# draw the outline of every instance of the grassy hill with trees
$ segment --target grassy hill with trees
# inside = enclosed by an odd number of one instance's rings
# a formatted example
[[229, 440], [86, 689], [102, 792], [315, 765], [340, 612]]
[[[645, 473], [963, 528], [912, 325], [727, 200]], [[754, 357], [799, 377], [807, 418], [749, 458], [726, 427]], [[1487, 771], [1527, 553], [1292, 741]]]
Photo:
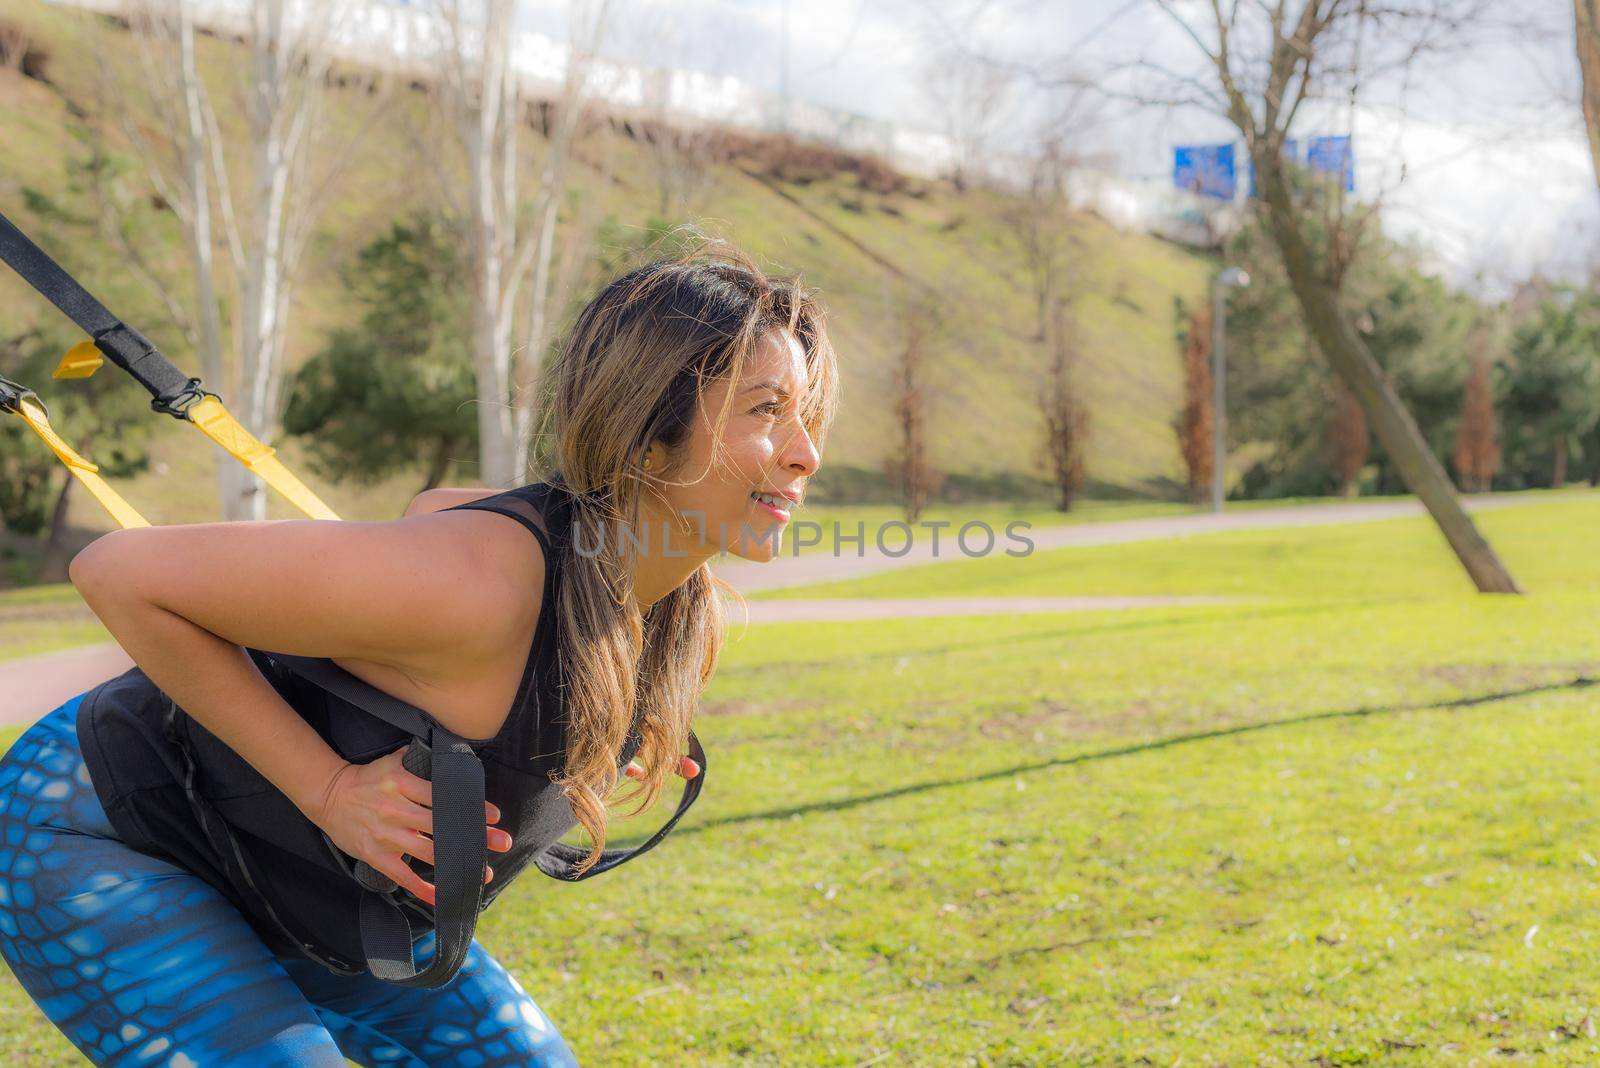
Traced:
[[[801, 272], [825, 294], [844, 376], [844, 404], [818, 482], [818, 500], [885, 500], [884, 461], [893, 449], [892, 365], [905, 340], [901, 302], [911, 293], [942, 309], [930, 343], [930, 447], [948, 499], [1049, 499], [1036, 385], [1043, 359], [1025, 265], [1005, 213], [1017, 203], [1004, 195], [897, 175], [877, 163], [780, 138], [728, 133], [701, 164], [690, 205], [664, 218], [657, 155], [636, 118], [603, 115], [581, 139], [568, 188], [568, 210], [596, 219], [586, 264], [560, 318], [561, 326], [629, 253], [687, 222], [742, 246], [773, 272]], [[126, 34], [100, 15], [26, 2], [5, 15], [9, 62], [0, 68], [0, 208], [191, 374], [199, 368], [162, 295], [181, 299], [189, 282], [177, 221], [131, 160], [129, 133], [109, 115], [96, 80], [106, 61], [88, 42], [94, 34]], [[1174, 496], [1183, 477], [1170, 420], [1181, 399], [1180, 367], [1172, 339], [1173, 298], [1202, 298], [1211, 266], [1205, 257], [1081, 214], [1070, 233], [1081, 347], [1081, 388], [1089, 406], [1088, 496]], [[361, 250], [401, 221], [434, 209], [420, 180], [415, 118], [427, 95], [416, 85], [377, 98], [352, 79], [327, 97], [346, 157], [306, 256], [287, 343], [290, 373], [360, 318], [349, 291]], [[95, 389], [132, 404], [126, 424], [151, 462], [117, 484], [153, 523], [214, 519], [216, 449], [188, 429], [143, 410], [145, 397], [110, 367], [96, 376]], [[0, 272], [0, 371], [17, 376], [27, 367], [65, 435], [98, 460], [113, 444], [75, 439], [77, 383], [52, 382], [38, 372], [77, 338], [72, 327], [10, 272]], [[290, 465], [347, 518], [393, 517], [423, 483], [423, 467], [367, 485], [332, 484], [304, 466], [301, 442], [281, 436], [273, 442]], [[207, 35], [198, 42], [202, 69], [220, 72], [242, 61], [240, 43]], [[72, 492], [67, 522], [88, 532], [110, 523], [86, 494]], [[138, 270], [104, 233], [108, 211], [145, 264]], [[43, 449], [10, 419], [6, 456]], [[471, 484], [475, 466], [464, 451], [445, 480]], [[159, 140], [172, 132], [146, 127], [140, 136]], [[274, 498], [271, 516], [296, 514]]]

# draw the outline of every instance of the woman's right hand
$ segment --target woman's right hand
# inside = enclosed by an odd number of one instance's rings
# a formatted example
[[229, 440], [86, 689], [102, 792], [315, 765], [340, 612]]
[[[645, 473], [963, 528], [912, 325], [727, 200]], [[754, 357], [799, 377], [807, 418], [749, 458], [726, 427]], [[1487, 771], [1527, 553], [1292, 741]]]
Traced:
[[[406, 854], [433, 866], [435, 860], [432, 833], [432, 783], [403, 768], [404, 747], [364, 764], [345, 763], [329, 783], [317, 823], [338, 848], [355, 859], [363, 861], [427, 904], [436, 906], [435, 886], [422, 879], [405, 861]], [[513, 841], [506, 831], [490, 826], [502, 817], [496, 805], [485, 801], [487, 848], [504, 853], [510, 849]], [[492, 879], [493, 870], [486, 865], [486, 882]]]

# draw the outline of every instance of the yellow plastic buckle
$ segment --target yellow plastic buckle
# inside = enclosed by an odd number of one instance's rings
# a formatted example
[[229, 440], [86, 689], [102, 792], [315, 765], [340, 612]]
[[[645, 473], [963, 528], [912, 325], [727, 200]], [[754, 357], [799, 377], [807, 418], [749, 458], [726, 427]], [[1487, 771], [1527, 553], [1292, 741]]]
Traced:
[[103, 355], [92, 340], [84, 340], [76, 344], [65, 354], [51, 375], [56, 379], [72, 379], [87, 378], [93, 375], [104, 363]]

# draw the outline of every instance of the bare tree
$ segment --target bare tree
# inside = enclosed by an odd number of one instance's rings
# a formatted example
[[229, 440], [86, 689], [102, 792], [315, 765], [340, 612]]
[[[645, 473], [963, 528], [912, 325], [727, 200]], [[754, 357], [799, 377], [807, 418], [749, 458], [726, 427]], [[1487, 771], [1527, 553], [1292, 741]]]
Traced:
[[643, 104], [635, 113], [635, 133], [647, 145], [657, 192], [657, 214], [673, 222], [693, 213], [700, 198], [713, 186], [716, 175], [714, 164], [723, 136], [720, 129], [704, 117], [681, 112], [673, 90], [680, 80], [703, 77], [677, 67], [693, 64], [705, 69], [719, 69], [734, 38], [707, 40], [685, 22], [681, 10], [670, 3], [631, 5], [627, 20], [619, 20], [618, 33], [625, 36], [632, 53], [648, 55], [656, 66], [643, 74]]
[[[190, 306], [177, 310], [198, 353], [203, 379], [231, 394], [225, 375], [209, 170], [210, 153], [203, 102], [204, 88], [197, 61], [193, 10], [185, 0], [153, 0], [128, 8], [129, 27], [140, 74], [130, 77], [105, 64], [98, 65], [101, 108], [114, 116], [148, 178], [165, 204], [171, 207], [181, 222], [194, 290]], [[234, 477], [225, 464], [217, 465], [220, 515], [232, 519]], [[150, 127], [172, 131], [171, 142], [161, 142], [145, 135]], [[98, 49], [96, 54], [116, 56], [119, 50]]]
[[1593, 165], [1600, 181], [1600, 0], [1574, 0], [1576, 49], [1580, 67], [1582, 90], [1582, 106]]
[[1067, 255], [1071, 237], [1071, 208], [1068, 188], [1070, 163], [1063, 131], [1053, 131], [1044, 137], [1037, 155], [1028, 161], [1027, 184], [1022, 196], [1007, 199], [1001, 209], [1001, 219], [1016, 239], [1029, 280], [1035, 313], [1035, 338], [1041, 342], [1047, 339], [1051, 304], [1066, 291], [1068, 271]]
[[649, 149], [658, 196], [657, 213], [665, 219], [673, 220], [693, 213], [698, 202], [715, 182], [714, 167], [721, 135], [715, 127], [700, 120], [674, 113], [671, 107], [670, 86], [675, 75], [672, 71], [658, 70], [649, 72], [646, 83], [645, 108], [641, 115], [640, 132]]
[[[553, 104], [556, 112], [548, 130], [545, 156], [533, 213], [534, 222], [532, 279], [527, 292], [526, 329], [513, 371], [517, 388], [513, 395], [513, 469], [520, 473], [528, 471], [533, 444], [531, 439], [539, 380], [553, 333], [552, 305], [559, 309], [575, 285], [581, 254], [593, 251], [597, 230], [599, 197], [583, 196], [567, 226], [560, 226], [560, 212], [572, 163], [589, 122], [591, 101], [588, 84], [608, 13], [605, 0], [595, 6], [573, 11], [574, 34], [561, 95]], [[610, 139], [603, 140], [600, 158], [591, 165], [590, 179], [603, 182], [610, 173]], [[559, 244], [563, 253], [552, 271], [554, 253]]]
[[1463, 509], [1446, 472], [1340, 304], [1340, 289], [1363, 227], [1373, 219], [1377, 204], [1351, 211], [1335, 196], [1319, 253], [1312, 204], [1293, 180], [1282, 150], [1303, 104], [1315, 95], [1354, 100], [1364, 82], [1399, 72], [1442, 38], [1458, 33], [1473, 13], [1458, 3], [1374, 4], [1356, 0], [1268, 0], [1246, 5], [1209, 0], [1202, 4], [1153, 0], [1183, 31], [1209, 64], [1211, 85], [1193, 77], [1183, 78], [1187, 91], [1221, 111], [1241, 132], [1255, 168], [1265, 219], [1312, 337], [1353, 396], [1410, 490], [1421, 500], [1481, 592], [1521, 592], [1513, 577]]
[[894, 366], [892, 392], [897, 442], [896, 451], [885, 461], [885, 471], [904, 508], [907, 522], [916, 523], [932, 497], [941, 488], [944, 477], [931, 458], [929, 426], [932, 404], [932, 392], [930, 388], [931, 340], [937, 329], [937, 311], [925, 301], [907, 301], [903, 309], [904, 342]]
[[1351, 392], [1341, 384], [1334, 387], [1332, 404], [1324, 429], [1323, 460], [1334, 475], [1337, 495], [1343, 497], [1357, 496], [1359, 488], [1357, 477], [1370, 456], [1370, 437], [1363, 410]]
[[1016, 73], [1006, 65], [976, 55], [963, 47], [941, 49], [931, 56], [922, 69], [922, 82], [947, 137], [952, 155], [950, 177], [957, 191], [963, 191], [975, 180], [985, 176], [989, 157], [1016, 83]]
[[1078, 378], [1077, 368], [1080, 362], [1078, 335], [1070, 296], [1057, 294], [1052, 296], [1047, 318], [1046, 346], [1050, 357], [1039, 401], [1045, 425], [1045, 451], [1051, 474], [1058, 492], [1058, 507], [1069, 512], [1086, 479], [1086, 451], [1089, 429], [1089, 408]]
[[1472, 368], [1464, 388], [1462, 417], [1458, 429], [1452, 458], [1464, 489], [1469, 492], [1487, 492], [1500, 465], [1501, 458], [1490, 373], [1490, 362], [1487, 350], [1487, 328], [1481, 322], [1475, 327], [1471, 341]]
[[1185, 313], [1180, 304], [1179, 311], [1182, 323], [1179, 334], [1184, 384], [1184, 402], [1174, 425], [1187, 477], [1187, 486], [1193, 503], [1200, 504], [1204, 501], [1211, 485], [1214, 449], [1213, 433], [1212, 319], [1210, 310], [1203, 305]]
[[[461, 229], [471, 296], [473, 365], [477, 384], [481, 480], [489, 486], [511, 486], [527, 471], [529, 437], [540, 364], [550, 328], [551, 266], [574, 142], [583, 124], [596, 51], [605, 25], [608, 0], [577, 3], [569, 12], [569, 49], [562, 87], [547, 106], [543, 154], [531, 158], [523, 131], [531, 97], [512, 61], [517, 31], [514, 0], [439, 0], [435, 75], [447, 156], [465, 172], [461, 181], [436, 159], [436, 146], [418, 146], [433, 165], [441, 196]], [[520, 320], [524, 327], [523, 344], [514, 355], [511, 341]], [[522, 176], [531, 170], [537, 177], [530, 183]]]
[[[309, 169], [316, 140], [323, 132], [323, 100], [332, 54], [329, 45], [331, 14], [339, 5], [292, 5], [286, 0], [251, 0], [249, 78], [245, 94], [250, 146], [249, 188], [243, 220], [230, 210], [224, 210], [241, 300], [236, 325], [240, 363], [240, 389], [233, 402], [241, 422], [265, 442], [274, 435], [279, 417], [288, 312], [301, 259], [325, 200], [326, 186], [314, 184]], [[227, 465], [247, 506], [238, 510], [250, 518], [265, 519], [265, 492], [261, 482], [241, 466]], [[226, 165], [218, 155], [216, 174], [225, 209], [232, 206]], [[214, 116], [209, 116], [212, 144], [220, 146], [221, 138]], [[356, 146], [346, 144], [335, 160], [349, 159]]]
[[[246, 119], [248, 162], [242, 167], [244, 182], [233, 181], [229, 150], [197, 52], [195, 10], [192, 0], [142, 0], [127, 9], [137, 76], [101, 64], [100, 98], [103, 108], [114, 116], [148, 179], [181, 221], [194, 291], [188, 306], [168, 302], [199, 355], [204, 381], [223, 392], [235, 417], [258, 439], [269, 444], [277, 428], [287, 318], [299, 264], [334, 177], [352, 151], [332, 155], [327, 172], [315, 177], [309, 171], [322, 129], [321, 98], [328, 79], [332, 5], [289, 5], [286, 0], [252, 0], [243, 37], [249, 56], [235, 84]], [[221, 516], [229, 520], [265, 518], [266, 501], [263, 483], [246, 469], [227, 461], [217, 468]], [[225, 360], [223, 293], [229, 293], [237, 363]], [[229, 255], [225, 272], [215, 256], [219, 230]], [[120, 47], [99, 50], [100, 55], [118, 55]]]

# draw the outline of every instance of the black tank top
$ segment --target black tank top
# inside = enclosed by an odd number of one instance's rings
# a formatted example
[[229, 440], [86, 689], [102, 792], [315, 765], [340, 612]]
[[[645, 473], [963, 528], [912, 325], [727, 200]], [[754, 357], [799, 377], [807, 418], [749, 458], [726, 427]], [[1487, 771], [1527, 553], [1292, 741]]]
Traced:
[[[355, 974], [365, 969], [356, 915], [362, 890], [338, 863], [322, 833], [276, 786], [180, 708], [137, 667], [88, 691], [76, 722], [86, 763], [98, 796], [117, 835], [134, 849], [170, 860], [206, 880], [236, 905], [275, 953], [305, 955], [338, 973]], [[485, 768], [486, 797], [502, 811], [500, 826], [514, 837], [510, 852], [490, 854], [495, 878], [484, 888], [484, 908], [534, 859], [533, 797], [562, 765], [564, 716], [557, 650], [555, 576], [567, 544], [569, 496], [559, 486], [541, 482], [453, 507], [492, 511], [517, 520], [539, 540], [546, 556], [544, 599], [516, 697], [501, 730], [491, 741], [472, 743]], [[363, 763], [405, 746], [410, 736], [288, 671], [267, 652], [250, 649], [248, 655], [280, 695], [348, 761]], [[416, 938], [433, 928], [432, 908], [401, 891]], [[621, 757], [630, 759], [640, 740], [633, 734]], [[413, 865], [431, 882], [431, 870], [417, 861]]]

